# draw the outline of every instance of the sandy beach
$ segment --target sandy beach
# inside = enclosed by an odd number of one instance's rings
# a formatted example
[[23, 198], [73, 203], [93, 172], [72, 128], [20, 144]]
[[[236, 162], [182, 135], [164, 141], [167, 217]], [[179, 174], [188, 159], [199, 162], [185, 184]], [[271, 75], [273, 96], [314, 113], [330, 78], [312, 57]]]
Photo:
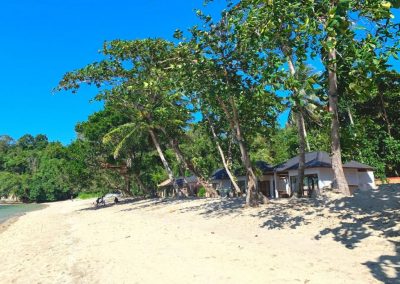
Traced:
[[244, 209], [242, 199], [129, 200], [117, 205], [111, 205], [96, 209], [92, 205], [93, 200], [80, 200], [52, 203], [44, 209], [26, 214], [0, 232], [0, 283], [7, 283], [326, 283], [399, 283], [400, 269], [399, 205], [400, 192], [392, 187], [384, 190], [361, 193], [352, 199], [339, 197], [322, 198], [318, 200], [278, 200], [257, 208]]

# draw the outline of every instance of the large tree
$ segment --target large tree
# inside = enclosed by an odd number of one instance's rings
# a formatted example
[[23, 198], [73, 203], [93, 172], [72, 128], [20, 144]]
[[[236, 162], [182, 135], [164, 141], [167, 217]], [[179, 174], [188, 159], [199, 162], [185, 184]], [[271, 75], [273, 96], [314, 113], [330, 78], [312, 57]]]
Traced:
[[139, 123], [142, 131], [147, 131], [164, 167], [177, 192], [178, 189], [171, 166], [164, 153], [163, 142], [167, 142], [176, 155], [176, 157], [190, 172], [198, 177], [205, 188], [212, 194], [213, 192], [203, 176], [184, 154], [181, 150], [179, 138], [192, 116], [186, 101], [179, 78], [186, 64], [192, 64], [188, 59], [189, 54], [184, 46], [177, 46], [170, 42], [159, 39], [149, 39], [145, 40], [126, 41], [116, 40], [105, 44], [103, 53], [107, 58], [99, 63], [91, 64], [82, 69], [66, 74], [60, 83], [58, 89], [68, 89], [77, 90], [81, 84], [94, 84], [102, 90], [98, 98], [107, 102], [111, 102], [131, 115], [135, 123], [125, 126], [136, 127]]

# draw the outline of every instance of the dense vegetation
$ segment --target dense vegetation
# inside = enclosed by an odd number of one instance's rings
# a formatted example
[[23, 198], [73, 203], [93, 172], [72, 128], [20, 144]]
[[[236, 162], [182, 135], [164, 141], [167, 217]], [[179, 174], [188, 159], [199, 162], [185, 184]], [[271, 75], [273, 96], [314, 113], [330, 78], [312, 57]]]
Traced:
[[[202, 24], [184, 32], [176, 30], [174, 43], [161, 39], [119, 40], [104, 43], [102, 61], [92, 63], [81, 69], [65, 74], [56, 89], [77, 92], [84, 83], [98, 89], [96, 99], [104, 102], [104, 109], [76, 126], [78, 139], [68, 146], [48, 142], [45, 136], [24, 136], [16, 141], [6, 136], [1, 137], [0, 154], [0, 196], [13, 194], [27, 201], [59, 200], [80, 192], [100, 192], [118, 189], [128, 194], [154, 194], [157, 183], [167, 178], [174, 180], [176, 176], [192, 174], [197, 176], [209, 194], [216, 194], [206, 183], [214, 169], [224, 166], [229, 175], [241, 168], [249, 178], [247, 204], [255, 204], [259, 201], [256, 186], [257, 171], [253, 166], [255, 161], [262, 160], [275, 164], [300, 153], [299, 177], [304, 174], [304, 152], [315, 150], [324, 150], [332, 153], [332, 161], [338, 188], [345, 194], [350, 194], [343, 174], [342, 160], [356, 160], [375, 166], [377, 177], [398, 176], [400, 172], [400, 111], [400, 76], [393, 66], [399, 55], [399, 26], [392, 14], [398, 3], [394, 1], [279, 1], [242, 0], [229, 3], [217, 21], [198, 11]], [[289, 110], [289, 121], [283, 129], [279, 127], [278, 116]]]

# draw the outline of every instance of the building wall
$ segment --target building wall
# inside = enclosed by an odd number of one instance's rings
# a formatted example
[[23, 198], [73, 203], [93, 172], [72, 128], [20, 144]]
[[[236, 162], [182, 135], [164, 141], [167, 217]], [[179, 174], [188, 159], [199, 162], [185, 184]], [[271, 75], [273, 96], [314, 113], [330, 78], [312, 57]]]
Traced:
[[223, 189], [230, 189], [231, 187], [231, 182], [228, 178], [227, 180], [213, 180], [212, 183], [216, 190]]
[[[349, 185], [353, 187], [375, 188], [374, 175], [372, 171], [364, 172], [360, 172], [356, 169], [344, 168], [345, 177]], [[320, 189], [327, 187], [331, 187], [334, 179], [334, 174], [332, 168], [317, 168], [313, 169], [305, 169], [305, 175], [314, 174], [318, 174], [318, 184]], [[294, 171], [289, 171], [289, 176], [297, 176], [297, 170], [292, 170]]]
[[320, 189], [323, 189], [325, 187], [330, 187], [332, 186], [332, 182], [334, 178], [333, 175], [333, 170], [328, 168], [319, 168], [315, 170], [318, 172], [318, 185]]
[[374, 189], [376, 188], [374, 175], [373, 171], [359, 171], [358, 173], [359, 185], [360, 189]]
[[[374, 175], [373, 171], [361, 172], [356, 169], [345, 168], [344, 170], [345, 176], [349, 186], [363, 188], [375, 188]], [[319, 189], [323, 189], [325, 187], [331, 187], [334, 179], [333, 169], [329, 168], [312, 168], [310, 169], [305, 169], [305, 175], [311, 175], [315, 174], [318, 175], [318, 185]], [[288, 173], [288, 178], [283, 178], [278, 175], [277, 180], [278, 190], [290, 194], [290, 177], [297, 176], [298, 170], [290, 170]], [[216, 189], [231, 189], [231, 183], [229, 179], [227, 180], [215, 180], [211, 183], [217, 184]], [[274, 175], [264, 175], [258, 178], [259, 181], [270, 181], [271, 196], [275, 195], [274, 194], [273, 190], [274, 188]], [[247, 181], [246, 176], [238, 176], [237, 180], [239, 184], [243, 184], [246, 189]]]
[[344, 173], [349, 186], [357, 186], [359, 185], [358, 170], [356, 169], [344, 168]]
[[[305, 175], [317, 175], [318, 177], [318, 186], [320, 189], [326, 186], [330, 186], [330, 184], [332, 180], [333, 175], [330, 175], [329, 169], [327, 169], [329, 171], [324, 171], [325, 169], [323, 168], [307, 168], [309, 169], [305, 169]], [[290, 177], [292, 176], [296, 176], [298, 175], [298, 171], [296, 170], [293, 170], [289, 171], [289, 185], [290, 183]]]

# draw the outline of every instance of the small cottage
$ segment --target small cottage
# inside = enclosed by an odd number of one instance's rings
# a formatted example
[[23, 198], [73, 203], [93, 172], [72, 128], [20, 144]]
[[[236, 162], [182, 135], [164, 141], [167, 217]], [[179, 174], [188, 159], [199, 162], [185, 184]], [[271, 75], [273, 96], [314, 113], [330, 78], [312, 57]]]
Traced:
[[[258, 172], [258, 190], [266, 196], [272, 198], [292, 196], [297, 190], [297, 180], [299, 161], [299, 157], [297, 156], [273, 167], [262, 161], [256, 163], [256, 168]], [[304, 189], [305, 195], [309, 195], [312, 191], [319, 190], [326, 188], [331, 188], [334, 182], [334, 174], [332, 168], [331, 159], [328, 153], [323, 151], [305, 153], [305, 166]], [[345, 176], [351, 190], [375, 188], [374, 168], [356, 161], [351, 161], [343, 164]], [[229, 178], [224, 169], [219, 169], [213, 175], [211, 181], [215, 189], [222, 188], [231, 188], [231, 184]], [[245, 176], [236, 176], [240, 188], [245, 192], [246, 184], [247, 180]]]
[[[190, 196], [197, 195], [198, 190], [201, 186], [196, 176], [191, 176], [187, 177], [177, 177], [175, 181], [181, 193], [186, 196]], [[172, 196], [174, 195], [173, 188], [173, 184], [171, 180], [167, 179], [158, 185], [158, 190], [160, 198], [161, 197], [165, 197]]]

